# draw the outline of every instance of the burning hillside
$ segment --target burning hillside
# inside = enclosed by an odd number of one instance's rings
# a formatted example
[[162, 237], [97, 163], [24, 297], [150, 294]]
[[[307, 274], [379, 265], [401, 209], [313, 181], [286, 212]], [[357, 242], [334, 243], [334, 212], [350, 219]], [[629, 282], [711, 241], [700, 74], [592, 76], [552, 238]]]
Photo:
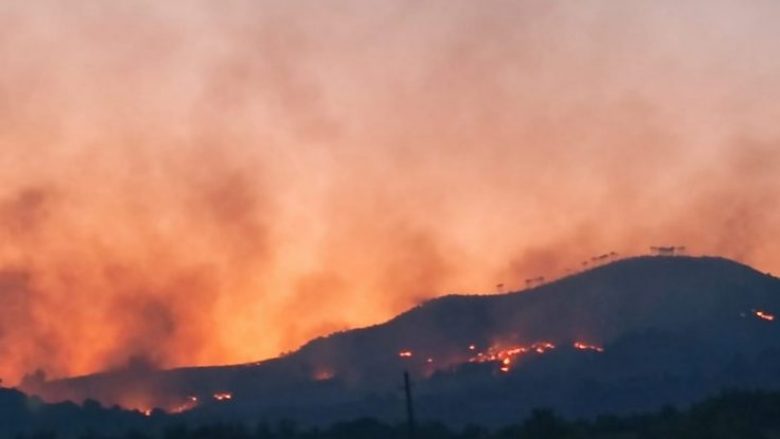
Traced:
[[[488, 347], [483, 352], [474, 344], [468, 346], [469, 354], [464, 351], [464, 355], [454, 357], [450, 355], [446, 361], [434, 361], [434, 357], [426, 356], [426, 352], [421, 354], [424, 359], [425, 371], [428, 376], [436, 370], [446, 370], [458, 367], [466, 363], [493, 363], [502, 372], [509, 372], [512, 366], [525, 355], [542, 355], [556, 348], [556, 344], [548, 341], [540, 341], [525, 345], [508, 345], [504, 343], [498, 343]], [[593, 350], [599, 352], [605, 352], [602, 347], [574, 341], [572, 347], [578, 350]], [[412, 359], [415, 354], [411, 351], [406, 350], [399, 353], [399, 358]], [[420, 367], [420, 362], [407, 365], [413, 370]]]
[[[702, 251], [739, 257], [766, 270], [780, 268], [780, 257], [769, 239], [778, 228], [778, 129], [780, 76], [777, 2], [704, 1], [576, 2], [451, 0], [446, 2], [348, 1], [336, 9], [324, 2], [250, 1], [193, 1], [7, 0], [0, 7], [0, 299], [0, 377], [13, 384], [40, 367], [51, 377], [77, 376], [118, 368], [137, 355], [162, 368], [242, 363], [275, 357], [321, 334], [380, 322], [422, 301], [453, 291], [508, 291], [543, 286], [563, 274], [612, 262], [616, 253], [635, 254], [658, 238], [657, 255], [681, 255], [680, 243]], [[528, 334], [524, 344], [546, 339], [547, 334]]]
[[500, 371], [506, 373], [510, 371], [512, 365], [518, 357], [529, 353], [542, 354], [557, 347], [553, 343], [547, 342], [537, 342], [527, 346], [517, 346], [502, 348], [498, 346], [491, 346], [485, 353], [479, 352], [474, 356], [468, 359], [468, 362], [474, 362], [479, 363], [492, 362], [498, 365]]
[[[422, 397], [503, 385], [532, 386], [533, 380], [544, 380], [546, 370], [559, 370], [558, 374], [610, 383], [627, 373], [652, 374], [656, 363], [683, 372], [701, 363], [706, 369], [728, 364], [731, 355], [751, 358], [780, 344], [774, 323], [774, 310], [780, 309], [780, 281], [735, 263], [715, 258], [659, 257], [622, 260], [524, 292], [493, 296], [449, 296], [424, 304], [383, 324], [317, 339], [295, 352], [274, 360], [229, 367], [197, 368], [160, 371], [149, 369], [122, 374], [110, 373], [71, 380], [41, 382], [29, 391], [53, 400], [95, 398], [107, 403], [124, 403], [139, 409], [157, 407], [170, 412], [241, 413], [243, 407], [265, 407], [271, 411], [274, 401], [285, 401], [286, 406], [348, 404], [370, 394], [395, 390], [400, 371], [409, 370]], [[759, 379], [772, 383], [759, 369], [773, 363], [763, 361], [737, 374], [747, 380]], [[540, 389], [524, 391], [531, 402]], [[668, 366], [663, 362], [686, 358]], [[662, 383], [652, 387], [662, 389], [667, 385]], [[701, 389], [713, 389], [711, 382]]]

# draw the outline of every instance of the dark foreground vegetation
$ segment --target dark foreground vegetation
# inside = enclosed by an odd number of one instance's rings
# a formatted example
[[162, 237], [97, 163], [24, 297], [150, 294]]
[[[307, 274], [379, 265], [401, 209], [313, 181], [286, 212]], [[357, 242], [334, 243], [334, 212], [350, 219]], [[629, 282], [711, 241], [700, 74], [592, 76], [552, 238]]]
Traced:
[[[621, 438], [699, 438], [704, 439], [733, 438], [780, 438], [780, 392], [733, 392], [709, 399], [684, 410], [679, 410], [669, 407], [654, 413], [620, 417], [604, 416], [588, 421], [565, 420], [550, 410], [537, 410], [529, 417], [518, 424], [491, 431], [476, 425], [455, 430], [439, 423], [423, 422], [416, 426], [414, 439], [486, 439]], [[284, 421], [275, 424], [261, 423], [255, 425], [220, 423], [200, 425], [183, 425], [175, 417], [158, 413], [149, 418], [116, 409], [104, 409], [97, 405], [82, 407], [71, 405], [48, 406], [44, 410], [28, 407], [10, 407], [4, 403], [0, 416], [6, 437], [45, 439], [71, 437], [87, 439], [110, 438], [144, 439], [149, 438], [172, 439], [176, 438], [285, 439], [401, 439], [410, 437], [409, 426], [384, 423], [373, 419], [362, 419], [336, 424], [323, 428], [304, 428], [292, 422]], [[37, 427], [26, 433], [11, 434], [6, 428], [25, 417]]]

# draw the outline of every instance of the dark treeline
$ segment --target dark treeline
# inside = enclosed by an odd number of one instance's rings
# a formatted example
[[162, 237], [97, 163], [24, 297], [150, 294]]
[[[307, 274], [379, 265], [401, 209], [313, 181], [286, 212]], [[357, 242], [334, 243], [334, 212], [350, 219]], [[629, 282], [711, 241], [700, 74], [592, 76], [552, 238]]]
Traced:
[[[424, 422], [417, 425], [414, 439], [543, 439], [618, 438], [622, 439], [677, 438], [738, 438], [743, 439], [780, 437], [780, 392], [731, 392], [705, 401], [682, 411], [669, 407], [654, 413], [629, 416], [604, 416], [588, 421], [565, 420], [551, 410], [537, 410], [525, 420], [515, 425], [492, 430], [477, 426], [454, 429], [439, 423]], [[373, 419], [360, 419], [336, 424], [324, 428], [302, 427], [291, 421], [284, 421], [274, 424], [261, 423], [254, 425], [222, 423], [194, 426], [173, 423], [161, 424], [138, 424], [120, 432], [98, 434], [93, 431], [97, 424], [89, 425], [80, 432], [74, 434], [74, 423], [70, 423], [65, 433], [49, 429], [40, 429], [33, 433], [22, 433], [11, 436], [20, 439], [54, 439], [64, 437], [75, 437], [85, 439], [179, 439], [229, 438], [234, 439], [403, 439], [410, 437], [407, 426], [384, 423]], [[103, 422], [108, 422], [109, 416], [95, 412], [96, 407], [80, 409], [92, 411]], [[73, 422], [83, 415], [74, 413]]]

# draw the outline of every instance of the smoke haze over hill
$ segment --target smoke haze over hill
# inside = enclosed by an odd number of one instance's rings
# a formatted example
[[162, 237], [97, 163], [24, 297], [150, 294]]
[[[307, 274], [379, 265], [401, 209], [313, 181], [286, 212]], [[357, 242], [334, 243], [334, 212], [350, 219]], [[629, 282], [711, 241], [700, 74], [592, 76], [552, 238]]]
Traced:
[[25, 383], [24, 391], [52, 401], [91, 399], [146, 411], [156, 406], [172, 413], [186, 413], [190, 419], [288, 419], [322, 424], [364, 416], [395, 419], [402, 414], [399, 387], [402, 370], [414, 381], [415, 406], [421, 417], [453, 423], [501, 424], [523, 416], [535, 407], [547, 407], [574, 418], [652, 410], [667, 404], [679, 406], [731, 389], [780, 389], [776, 371], [780, 365], [780, 340], [776, 318], [780, 305], [780, 280], [726, 259], [703, 257], [643, 257], [618, 260], [529, 290], [497, 295], [451, 295], [431, 300], [381, 324], [316, 338], [295, 352], [267, 361], [241, 365], [153, 370], [138, 361], [129, 369], [67, 379]]
[[772, 1], [658, 1], [640, 5], [617, 1], [406, 1], [270, 2], [144, 1], [122, 4], [82, 0], [67, 3], [6, 1], [0, 9], [0, 236], [0, 340], [0, 377], [12, 382], [40, 366], [52, 377], [120, 367], [135, 357], [162, 366], [232, 363], [266, 358], [333, 330], [381, 321], [423, 299], [452, 291], [490, 291], [499, 281], [515, 289], [529, 276], [558, 274], [605, 250], [631, 254], [657, 244], [683, 244], [697, 252], [733, 257], [767, 271], [780, 271], [780, 254], [772, 241], [780, 227], [780, 34], [780, 5]]

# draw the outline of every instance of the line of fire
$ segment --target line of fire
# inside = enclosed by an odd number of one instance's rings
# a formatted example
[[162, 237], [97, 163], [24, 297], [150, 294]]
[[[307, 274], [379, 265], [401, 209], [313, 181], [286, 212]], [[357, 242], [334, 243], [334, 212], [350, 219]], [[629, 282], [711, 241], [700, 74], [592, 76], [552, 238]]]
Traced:
[[[418, 344], [409, 339], [407, 344], [389, 344], [384, 350], [383, 358], [376, 360], [390, 366], [382, 369], [383, 374], [392, 376], [394, 367], [396, 371], [406, 373], [405, 379], [427, 379], [439, 372], [445, 373], [468, 367], [476, 367], [489, 372], [497, 379], [515, 374], [523, 374], [523, 363], [557, 352], [573, 355], [605, 355], [611, 348], [596, 340], [589, 340], [587, 336], [578, 339], [555, 337], [533, 339], [509, 332], [501, 334], [491, 334], [488, 342], [484, 337], [464, 338], [448, 341], [441, 345], [429, 343]], [[126, 407], [135, 409], [147, 416], [153, 416], [155, 410], [174, 414], [187, 412], [196, 408], [212, 404], [228, 404], [243, 400], [240, 390], [227, 386], [223, 389], [212, 388], [208, 393], [196, 394], [182, 393], [169, 395], [153, 403], [128, 402]], [[306, 361], [307, 370], [299, 377], [304, 380], [323, 383], [348, 381], [351, 366], [348, 360], [322, 361], [314, 355]], [[776, 315], [765, 307], [745, 308], [736, 314], [741, 318], [755, 321], [763, 325], [775, 323]], [[651, 256], [665, 257], [686, 255], [686, 246], [650, 246]], [[588, 266], [611, 262], [622, 256], [613, 251], [588, 258], [583, 264]], [[545, 283], [545, 276], [526, 279], [526, 287], [540, 287]], [[247, 363], [248, 368], [263, 363]], [[408, 396], [411, 400], [411, 390], [407, 387]], [[499, 283], [500, 290], [505, 285]]]
[[[431, 353], [411, 348], [402, 348], [393, 354], [399, 361], [399, 370], [421, 377], [429, 377], [435, 372], [455, 369], [469, 364], [482, 365], [491, 365], [497, 377], [513, 373], [517, 369], [519, 374], [523, 360], [542, 356], [557, 350], [566, 349], [572, 352], [603, 354], [607, 352], [607, 348], [598, 343], [581, 340], [577, 340], [565, 343], [560, 343], [548, 340], [540, 340], [525, 344], [516, 344], [498, 343], [484, 346], [474, 343], [464, 345], [460, 355], [439, 358]], [[182, 413], [193, 409], [204, 403], [226, 403], [234, 399], [234, 393], [221, 390], [210, 395], [200, 396], [191, 395], [177, 403], [161, 409], [169, 413]], [[739, 313], [743, 318], [748, 317], [767, 323], [774, 323], [776, 316], [767, 310], [759, 309], [751, 309], [750, 311]], [[313, 381], [330, 381], [339, 377], [339, 371], [328, 368], [319, 368], [310, 376]], [[154, 413], [152, 408], [141, 408], [138, 410], [149, 417]]]

